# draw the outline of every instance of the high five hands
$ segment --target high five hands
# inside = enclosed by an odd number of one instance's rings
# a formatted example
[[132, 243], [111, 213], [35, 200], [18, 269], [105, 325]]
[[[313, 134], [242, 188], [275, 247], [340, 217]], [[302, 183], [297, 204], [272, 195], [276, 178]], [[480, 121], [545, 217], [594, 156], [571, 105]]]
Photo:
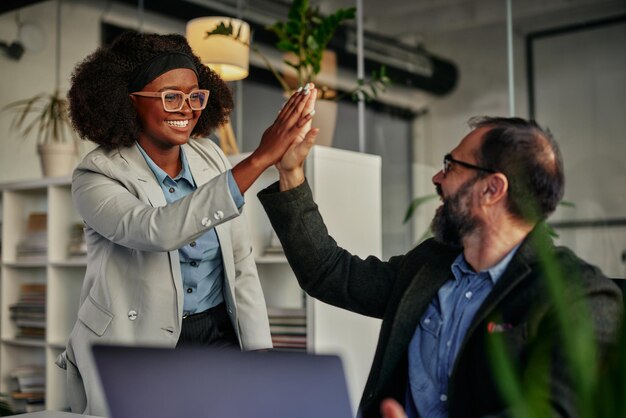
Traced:
[[[304, 182], [304, 172], [303, 168], [304, 162], [311, 148], [314, 144], [319, 130], [311, 127], [312, 118], [308, 118], [302, 126], [298, 137], [294, 140], [280, 160], [276, 165], [280, 175], [279, 184], [281, 191], [287, 190], [296, 187]], [[303, 88], [302, 93], [308, 95], [309, 98], [302, 112], [305, 115], [313, 116], [315, 112], [315, 104], [317, 96], [317, 90], [311, 82]]]
[[[314, 140], [317, 130], [311, 129], [311, 120], [313, 116], [317, 91], [312, 83], [300, 89], [291, 96], [280, 111], [272, 125], [266, 129], [256, 150], [232, 169], [232, 173], [241, 193], [245, 193], [263, 171], [273, 165], [284, 165], [288, 170], [295, 171], [292, 167], [297, 166], [300, 159], [302, 164]], [[311, 143], [306, 147], [293, 146], [299, 143]]]
[[294, 142], [302, 140], [310, 130], [311, 122], [314, 112], [315, 101], [317, 96], [317, 91], [311, 82], [295, 92], [284, 105], [273, 124], [267, 128], [263, 135], [257, 151], [271, 158], [271, 165], [279, 163], [287, 150], [291, 147]]

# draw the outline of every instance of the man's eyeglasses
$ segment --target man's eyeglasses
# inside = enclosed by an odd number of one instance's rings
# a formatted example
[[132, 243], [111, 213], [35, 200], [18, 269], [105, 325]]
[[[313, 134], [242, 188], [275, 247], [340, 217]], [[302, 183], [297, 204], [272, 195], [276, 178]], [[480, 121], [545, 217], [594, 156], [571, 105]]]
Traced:
[[452, 162], [467, 168], [471, 169], [478, 170], [490, 173], [496, 173], [496, 171], [492, 169], [481, 167], [473, 164], [458, 160], [454, 159], [451, 154], [446, 154], [443, 159], [443, 163], [442, 172], [444, 175], [450, 170]]
[[187, 94], [181, 91], [173, 90], [167, 90], [160, 92], [134, 92], [129, 94], [144, 97], [161, 97], [164, 110], [168, 112], [178, 112], [183, 108], [185, 100], [187, 100], [191, 109], [197, 111], [205, 109], [208, 99], [210, 93], [209, 90], [196, 89]]

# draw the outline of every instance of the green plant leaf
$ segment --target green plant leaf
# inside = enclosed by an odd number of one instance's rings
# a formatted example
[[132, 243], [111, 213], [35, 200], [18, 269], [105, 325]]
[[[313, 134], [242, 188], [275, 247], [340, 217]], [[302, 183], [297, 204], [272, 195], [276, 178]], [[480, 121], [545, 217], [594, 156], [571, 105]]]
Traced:
[[291, 21], [302, 21], [309, 7], [309, 0], [293, 0], [292, 4], [288, 12], [288, 19]]
[[316, 40], [312, 35], [310, 35], [306, 37], [306, 44], [309, 49], [314, 50], [319, 50], [319, 45]]
[[273, 24], [266, 26], [266, 29], [271, 32], [272, 32], [280, 38], [281, 40], [286, 38], [285, 27], [284, 29], [285, 24], [281, 22], [277, 22]]
[[23, 99], [6, 105], [2, 110], [9, 110], [16, 113], [11, 124], [11, 129], [17, 129], [24, 138], [28, 137], [32, 132], [36, 132], [36, 137], [37, 143], [77, 141], [78, 139], [71, 126], [71, 122], [69, 116], [67, 99], [56, 91], [52, 94], [39, 94], [28, 99]]
[[414, 211], [424, 204], [438, 198], [438, 194], [430, 194], [422, 196], [413, 199], [408, 209], [407, 209], [403, 223], [408, 222], [413, 215]]
[[229, 22], [227, 26], [224, 22], [220, 22], [212, 31], [206, 31], [205, 35], [205, 39], [212, 35], [219, 35], [232, 36], [233, 34], [233, 27], [231, 22]]
[[286, 23], [285, 30], [288, 39], [297, 40], [299, 39], [299, 35], [301, 31], [302, 26], [301, 22], [297, 21], [290, 21]]

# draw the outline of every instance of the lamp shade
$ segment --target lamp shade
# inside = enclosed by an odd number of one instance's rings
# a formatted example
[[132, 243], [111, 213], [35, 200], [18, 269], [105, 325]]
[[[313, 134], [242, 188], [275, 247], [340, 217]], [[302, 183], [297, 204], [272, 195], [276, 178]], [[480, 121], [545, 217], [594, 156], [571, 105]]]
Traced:
[[226, 81], [240, 80], [246, 78], [249, 70], [249, 54], [250, 28], [248, 24], [241, 20], [229, 17], [214, 16], [197, 18], [188, 22], [186, 28], [186, 37], [192, 49], [202, 62], [216, 72]]

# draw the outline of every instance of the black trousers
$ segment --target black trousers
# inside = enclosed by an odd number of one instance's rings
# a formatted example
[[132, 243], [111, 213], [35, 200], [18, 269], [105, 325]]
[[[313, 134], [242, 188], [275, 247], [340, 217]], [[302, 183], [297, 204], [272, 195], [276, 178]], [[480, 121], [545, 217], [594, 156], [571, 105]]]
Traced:
[[176, 347], [195, 346], [209, 346], [217, 348], [239, 348], [238, 339], [227, 312], [225, 304], [222, 303], [201, 313], [193, 314], [183, 318], [181, 333]]

